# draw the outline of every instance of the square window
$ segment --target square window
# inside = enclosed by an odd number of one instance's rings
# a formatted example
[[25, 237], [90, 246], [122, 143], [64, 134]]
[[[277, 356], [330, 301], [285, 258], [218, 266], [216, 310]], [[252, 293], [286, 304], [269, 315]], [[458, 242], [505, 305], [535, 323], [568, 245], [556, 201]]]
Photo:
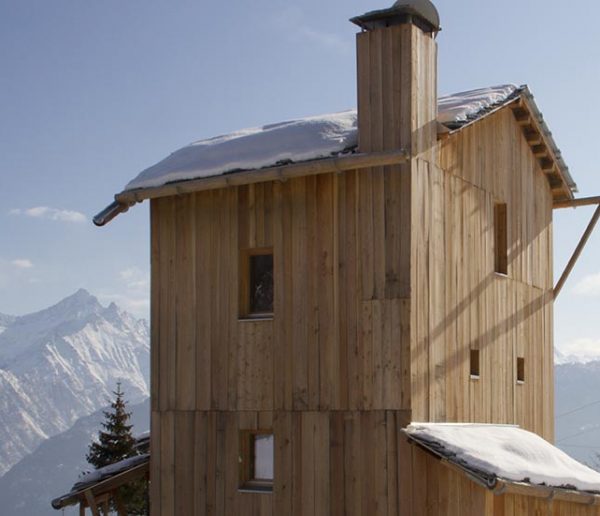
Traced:
[[251, 431], [243, 430], [240, 435], [240, 452], [239, 456], [240, 470], [240, 489], [246, 490], [267, 492], [272, 491], [274, 472], [274, 434], [270, 431]]
[[270, 248], [244, 250], [241, 252], [240, 275], [240, 316], [253, 318], [268, 317], [272, 316], [273, 311], [274, 299], [273, 262], [273, 254]]

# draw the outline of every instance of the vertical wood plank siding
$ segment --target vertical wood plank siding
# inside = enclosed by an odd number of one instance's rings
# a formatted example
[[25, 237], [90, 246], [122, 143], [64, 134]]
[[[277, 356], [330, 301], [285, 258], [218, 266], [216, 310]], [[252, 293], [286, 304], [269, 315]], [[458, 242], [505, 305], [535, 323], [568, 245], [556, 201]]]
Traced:
[[[422, 489], [420, 474], [434, 474], [459, 490], [454, 474], [420, 463], [417, 457], [408, 471], [402, 455], [410, 452], [396, 430], [411, 420], [517, 423], [552, 439], [552, 339], [551, 194], [508, 110], [500, 112], [441, 143], [440, 166], [421, 160], [407, 167], [388, 167], [192, 194], [152, 201], [152, 278], [153, 346], [152, 350], [153, 468], [155, 479], [160, 470], [160, 485], [153, 489], [153, 511], [158, 514], [234, 514], [222, 511], [232, 503], [237, 514], [378, 514], [404, 514], [400, 508], [425, 502], [407, 491]], [[237, 493], [237, 456], [235, 451], [242, 412], [272, 411], [276, 443], [276, 480], [273, 496]], [[257, 246], [274, 248], [275, 307], [273, 320], [238, 321], [238, 250]], [[509, 255], [507, 277], [494, 273], [493, 203], [507, 202]], [[469, 349], [480, 349], [481, 373], [479, 380], [469, 379]], [[525, 356], [526, 383], [516, 385], [515, 356]], [[438, 504], [461, 506], [451, 494], [438, 492]], [[309, 510], [296, 506], [308, 500], [316, 505]], [[433, 514], [415, 506], [414, 513]]]
[[[294, 179], [282, 184], [253, 185], [154, 200], [152, 206], [154, 261], [153, 308], [157, 322], [153, 327], [153, 388], [154, 410], [202, 411], [273, 410], [397, 410], [409, 408], [409, 298], [385, 296], [396, 288], [386, 288], [386, 257], [383, 253], [380, 267], [365, 267], [358, 241], [370, 241], [368, 254], [372, 254], [374, 227], [383, 239], [398, 239], [401, 228], [386, 228], [388, 216], [356, 209], [361, 180], [379, 175], [377, 170], [346, 173], [341, 179], [334, 175]], [[275, 310], [272, 319], [248, 320], [238, 318], [238, 252], [253, 245], [273, 247], [274, 257]], [[404, 193], [401, 182], [381, 181], [368, 191], [371, 201], [376, 195], [397, 204]], [[380, 273], [382, 287], [376, 292], [364, 288], [364, 276], [372, 286]], [[256, 214], [258, 204], [246, 202], [260, 190], [262, 216]], [[388, 177], [401, 172], [393, 166], [383, 174]], [[397, 284], [398, 273], [389, 277], [392, 284]]]

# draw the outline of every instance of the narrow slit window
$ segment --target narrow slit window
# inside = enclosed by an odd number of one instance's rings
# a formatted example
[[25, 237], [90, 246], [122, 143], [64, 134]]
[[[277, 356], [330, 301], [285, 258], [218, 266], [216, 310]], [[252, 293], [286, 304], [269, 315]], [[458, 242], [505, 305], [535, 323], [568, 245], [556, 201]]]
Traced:
[[524, 357], [518, 357], [517, 360], [517, 382], [522, 383], [526, 382], [525, 381], [525, 361]]
[[268, 431], [242, 431], [240, 435], [240, 453], [239, 457], [240, 471], [240, 489], [245, 490], [263, 492], [272, 490], [274, 475], [274, 436], [272, 432]]
[[507, 207], [506, 203], [496, 203], [494, 210], [494, 228], [495, 250], [495, 272], [503, 274], [507, 274], [508, 270], [508, 249], [507, 226]]
[[241, 259], [241, 317], [256, 317], [256, 318], [272, 316], [274, 300], [273, 255], [271, 247], [261, 249], [251, 249], [242, 252]]
[[480, 374], [480, 354], [478, 349], [470, 349], [470, 373], [471, 377], [475, 378], [479, 378]]

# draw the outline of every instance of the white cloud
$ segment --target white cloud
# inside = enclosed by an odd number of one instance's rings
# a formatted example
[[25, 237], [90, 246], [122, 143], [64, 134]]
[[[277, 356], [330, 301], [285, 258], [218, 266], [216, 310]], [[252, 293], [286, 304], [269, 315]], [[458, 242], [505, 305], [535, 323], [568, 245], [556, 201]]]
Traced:
[[600, 339], [586, 338], [579, 338], [557, 346], [558, 350], [562, 356], [561, 357], [560, 362], [588, 362], [596, 360], [600, 360]]
[[573, 291], [576, 294], [588, 296], [600, 296], [600, 272], [595, 274], [591, 274], [584, 277], [574, 286]]
[[119, 272], [120, 277], [126, 284], [129, 289], [136, 290], [142, 290], [147, 292], [150, 286], [150, 280], [149, 273], [140, 269], [136, 267], [130, 267]]
[[25, 209], [11, 209], [9, 212], [10, 215], [21, 215], [31, 217], [63, 222], [81, 223], [87, 221], [87, 217], [83, 213], [76, 211], [63, 209], [53, 208], [45, 206], [39, 206]]
[[133, 266], [124, 269], [118, 272], [118, 288], [98, 294], [98, 298], [105, 303], [113, 302], [123, 309], [131, 313], [136, 317], [148, 319], [150, 306], [150, 276], [149, 271]]
[[19, 269], [28, 269], [33, 267], [33, 263], [29, 259], [21, 258], [22, 259], [18, 259], [12, 260], [11, 264], [15, 267]]

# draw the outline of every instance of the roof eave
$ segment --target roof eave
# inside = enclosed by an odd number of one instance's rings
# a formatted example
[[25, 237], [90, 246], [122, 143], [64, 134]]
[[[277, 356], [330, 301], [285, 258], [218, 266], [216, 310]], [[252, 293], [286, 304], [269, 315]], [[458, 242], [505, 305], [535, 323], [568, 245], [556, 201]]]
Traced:
[[367, 153], [358, 153], [270, 167], [189, 180], [173, 182], [161, 186], [127, 190], [115, 195], [115, 201], [94, 217], [94, 223], [98, 226], [103, 226], [118, 215], [137, 203], [145, 200], [191, 193], [201, 191], [272, 181], [280, 181], [284, 182], [292, 178], [336, 172], [340, 173], [344, 171], [378, 166], [395, 165], [405, 163], [410, 157], [408, 152], [402, 148], [398, 150]]
[[68, 493], [52, 500], [51, 504], [54, 509], [59, 510], [63, 508], [80, 502], [85, 496], [86, 491], [91, 491], [94, 496], [109, 492], [126, 483], [136, 478], [141, 477], [149, 472], [149, 455], [147, 460], [107, 478], [101, 480], [94, 484], [82, 488], [76, 491]]
[[458, 133], [505, 108], [511, 108], [517, 122], [521, 127], [525, 137], [532, 150], [540, 167], [547, 177], [552, 191], [553, 202], [558, 203], [573, 199], [577, 187], [563, 159], [560, 151], [527, 85], [523, 85], [513, 95], [483, 114], [459, 124], [446, 125], [446, 130], [438, 132], [442, 139]]

